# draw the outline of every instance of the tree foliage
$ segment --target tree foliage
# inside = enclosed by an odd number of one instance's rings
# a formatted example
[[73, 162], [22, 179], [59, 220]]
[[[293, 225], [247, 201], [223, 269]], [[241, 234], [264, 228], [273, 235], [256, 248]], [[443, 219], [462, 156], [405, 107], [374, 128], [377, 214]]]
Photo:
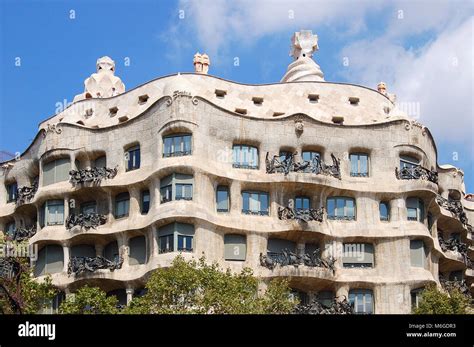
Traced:
[[[16, 257], [5, 258], [5, 260], [14, 265], [15, 270], [12, 277], [6, 275], [0, 276], [0, 313], [7, 314], [35, 314], [42, 308], [46, 307], [51, 299], [57, 294], [57, 290], [52, 285], [51, 277], [47, 276], [40, 282], [34, 279], [33, 272], [28, 258]], [[0, 241], [0, 245], [5, 251], [6, 247], [27, 247], [27, 243], [22, 245], [20, 243], [6, 244], [3, 238]]]
[[67, 300], [61, 303], [59, 310], [61, 314], [115, 314], [119, 313], [118, 304], [118, 299], [114, 296], [107, 296], [105, 292], [99, 288], [95, 287], [90, 287], [86, 285], [86, 286], [80, 288], [75, 294], [70, 296]]
[[204, 259], [186, 261], [181, 255], [174, 259], [171, 267], [155, 270], [146, 284], [147, 292], [144, 296], [132, 300], [131, 305], [125, 309], [125, 313], [166, 314], [240, 314], [291, 313], [297, 303], [289, 298], [290, 289], [286, 280], [275, 280], [270, 282], [265, 293], [259, 293], [259, 281], [247, 267], [239, 273], [233, 273], [228, 269], [222, 272], [217, 263], [207, 264]]
[[470, 299], [464, 295], [458, 290], [454, 289], [448, 292], [439, 291], [435, 285], [431, 285], [425, 289], [422, 293], [418, 308], [414, 309], [414, 314], [466, 314], [470, 303]]

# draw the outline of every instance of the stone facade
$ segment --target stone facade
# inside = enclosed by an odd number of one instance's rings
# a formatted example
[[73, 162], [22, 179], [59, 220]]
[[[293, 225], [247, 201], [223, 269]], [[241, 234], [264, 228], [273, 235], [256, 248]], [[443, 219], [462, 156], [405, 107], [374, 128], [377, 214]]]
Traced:
[[[249, 266], [264, 283], [275, 277], [289, 278], [292, 288], [311, 297], [325, 291], [341, 299], [361, 289], [371, 293], [372, 311], [376, 313], [410, 313], [417, 290], [431, 283], [441, 286], [440, 278], [463, 277], [472, 292], [473, 268], [457, 250], [442, 251], [438, 236], [448, 239], [452, 234], [467, 246], [468, 258], [473, 255], [471, 222], [474, 218], [474, 202], [466, 200], [462, 171], [454, 167], [438, 165], [436, 145], [428, 129], [408, 117], [385, 95], [373, 89], [357, 85], [319, 81], [299, 81], [262, 85], [239, 84], [202, 73], [189, 73], [162, 77], [116, 96], [76, 101], [67, 109], [43, 122], [33, 142], [20, 158], [3, 163], [0, 190], [0, 230], [7, 234], [13, 222], [17, 228], [36, 225], [38, 231], [28, 241], [39, 246], [42, 271], [37, 272], [39, 280], [49, 271], [55, 285], [68, 294], [87, 283], [121, 295], [127, 302], [140, 289], [153, 269], [168, 266], [179, 252], [187, 258], [204, 256], [236, 271]], [[296, 153], [294, 160], [301, 163], [303, 154], [311, 151], [320, 153], [321, 162], [332, 164], [332, 154], [339, 162], [340, 177], [302, 170], [267, 173], [266, 154], [270, 158], [283, 152]], [[334, 268], [301, 264], [277, 265], [271, 269], [262, 264], [260, 255], [270, 256], [269, 241], [275, 239], [291, 241], [295, 248], [290, 251], [300, 258], [317, 244], [322, 259], [335, 258]], [[313, 210], [324, 208], [323, 220], [280, 219], [278, 211], [297, 197], [307, 197]], [[94, 169], [99, 157], [104, 166], [118, 170], [112, 178], [75, 184], [63, 176], [60, 165], [66, 165], [66, 171]], [[437, 183], [424, 179], [398, 179], [395, 172], [400, 166], [400, 158], [408, 157], [418, 159], [418, 165], [438, 173]], [[81, 212], [81, 204], [95, 202], [95, 212], [107, 220], [87, 229], [79, 224], [66, 229], [67, 216]], [[345, 264], [344, 244], [370, 244], [373, 248], [371, 264], [364, 266]], [[70, 258], [75, 257], [103, 257], [120, 265], [76, 273], [70, 271]], [[167, 201], [164, 183], [173, 174], [187, 177], [187, 184], [192, 184], [192, 195]], [[237, 165], [233, 147], [237, 145], [255, 147], [259, 153], [252, 167]], [[231, 260], [225, 245], [226, 235], [244, 235], [242, 260]], [[190, 135], [190, 150], [167, 153], [165, 138], [180, 134]], [[331, 208], [331, 197], [353, 198], [355, 205], [349, 218], [334, 218], [341, 210]], [[457, 216], [435, 202], [438, 195], [460, 203], [469, 223], [463, 224]], [[18, 188], [33, 186], [36, 179], [39, 186], [33, 197], [18, 204], [8, 191], [16, 184]], [[255, 201], [245, 202], [244, 192], [262, 192], [268, 195], [268, 209], [260, 201], [257, 213], [247, 213]], [[368, 158], [367, 169], [360, 175], [355, 174], [350, 155], [361, 153]], [[216, 200], [218, 186], [228, 187], [228, 211], [219, 209]], [[178, 233], [174, 232], [171, 249], [164, 246], [163, 230], [177, 222]], [[415, 244], [421, 240], [424, 251], [422, 263], [414, 263]], [[412, 219], [411, 198], [415, 198], [424, 206], [418, 216]], [[127, 206], [116, 199], [128, 192], [128, 213], [123, 217], [119, 210]], [[381, 218], [380, 202], [387, 203], [389, 218]], [[149, 208], [144, 209], [144, 192], [149, 192]], [[191, 225], [192, 231], [179, 232], [182, 224]], [[174, 198], [182, 186], [173, 182]], [[63, 204], [63, 210], [51, 207], [51, 202]], [[62, 247], [60, 257], [54, 249], [50, 245]], [[139, 148], [138, 165], [135, 153], [128, 150]], [[45, 183], [46, 175], [53, 181]]]

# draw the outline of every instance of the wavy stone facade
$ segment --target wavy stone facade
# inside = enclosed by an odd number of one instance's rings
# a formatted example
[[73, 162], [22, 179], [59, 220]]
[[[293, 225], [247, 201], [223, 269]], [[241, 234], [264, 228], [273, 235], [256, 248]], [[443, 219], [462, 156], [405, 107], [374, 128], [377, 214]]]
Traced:
[[[243, 85], [203, 74], [190, 73], [163, 77], [113, 97], [81, 100], [42, 123], [34, 141], [19, 159], [3, 163], [0, 190], [0, 228], [7, 236], [13, 228], [36, 226], [37, 231], [28, 242], [38, 245], [37, 275], [39, 280], [47, 273], [51, 273], [54, 284], [68, 294], [85, 284], [96, 285], [119, 297], [123, 303], [139, 293], [152, 269], [168, 266], [178, 253], [188, 258], [201, 256], [236, 271], [249, 266], [264, 282], [275, 277], [285, 277], [304, 300], [317, 296], [358, 299], [359, 312], [390, 313], [410, 313], [418, 290], [429, 284], [463, 279], [472, 293], [474, 271], [469, 259], [473, 255], [471, 222], [474, 218], [474, 202], [466, 200], [462, 172], [452, 166], [438, 166], [436, 145], [428, 129], [408, 118], [383, 93], [361, 86], [338, 83], [309, 81], [260, 85]], [[339, 160], [340, 177], [302, 169], [267, 173], [268, 157], [281, 164], [289, 157], [282, 153], [296, 153], [294, 162], [304, 163], [303, 157], [311, 152], [320, 153], [320, 163], [333, 164], [332, 155]], [[421, 166], [437, 173], [437, 183], [424, 179], [399, 179], [400, 158], [415, 158]], [[315, 219], [281, 218], [280, 209], [306, 198], [312, 209], [322, 211], [322, 221]], [[70, 170], [83, 171], [84, 175], [101, 175], [90, 171], [96, 166], [117, 169], [116, 174], [99, 180], [73, 181], [68, 174]], [[457, 215], [436, 203], [437, 196], [459, 201], [469, 222], [463, 224]], [[36, 179], [38, 187], [32, 198], [16, 203], [11, 189], [33, 186]], [[452, 236], [466, 246], [465, 258], [458, 249], [443, 251], [439, 242]], [[348, 260], [344, 245], [367, 246], [359, 260]], [[351, 164], [351, 154], [362, 154], [369, 160], [361, 175]], [[333, 267], [303, 259], [303, 254], [312, 255], [317, 246], [321, 251], [318, 260], [335, 259]], [[165, 144], [169, 135], [189, 136], [184, 144], [178, 140], [179, 149]], [[289, 260], [271, 263], [284, 254]], [[419, 244], [423, 250], [421, 259], [417, 251]]]

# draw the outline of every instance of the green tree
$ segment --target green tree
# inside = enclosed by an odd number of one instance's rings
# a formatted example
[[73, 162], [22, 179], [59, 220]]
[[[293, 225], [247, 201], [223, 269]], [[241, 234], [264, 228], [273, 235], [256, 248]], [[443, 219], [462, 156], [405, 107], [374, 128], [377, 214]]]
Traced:
[[466, 314], [470, 303], [470, 299], [464, 295], [458, 290], [454, 289], [448, 292], [439, 291], [435, 285], [431, 285], [422, 292], [418, 308], [414, 309], [414, 314]]
[[223, 314], [241, 314], [286, 313], [292, 312], [297, 302], [290, 300], [288, 282], [284, 280], [275, 280], [270, 282], [266, 292], [260, 295], [258, 288], [259, 281], [247, 267], [239, 273], [232, 273], [229, 269], [222, 271], [217, 264], [207, 264], [204, 259], [186, 261], [182, 256], [177, 256], [174, 260], [171, 267], [164, 269], [158, 269], [153, 272], [146, 285], [147, 293], [142, 297], [133, 299], [130, 305], [123, 312], [128, 313], [167, 314], [204, 314], [208, 313]]
[[75, 294], [71, 296], [65, 301], [61, 303], [59, 310], [61, 314], [115, 314], [119, 313], [119, 309], [117, 308], [118, 300], [115, 296], [111, 296], [107, 297], [106, 293], [99, 288], [95, 287], [90, 287], [86, 285], [86, 286], [80, 288]]
[[[46, 307], [49, 302], [57, 293], [57, 291], [52, 284], [51, 277], [47, 275], [41, 282], [34, 279], [33, 272], [28, 258], [16, 257], [8, 257], [2, 259], [2, 268], [5, 270], [11, 266], [13, 271], [0, 271], [0, 313], [7, 314], [35, 314], [42, 308]], [[6, 247], [28, 247], [27, 241], [21, 243], [13, 242], [6, 245], [4, 237], [0, 235], [0, 245], [5, 251]]]

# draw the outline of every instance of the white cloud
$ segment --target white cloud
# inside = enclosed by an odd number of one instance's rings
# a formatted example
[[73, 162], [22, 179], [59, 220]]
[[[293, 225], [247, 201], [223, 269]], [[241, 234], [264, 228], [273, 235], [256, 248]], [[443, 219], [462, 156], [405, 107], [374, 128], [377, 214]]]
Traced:
[[421, 122], [429, 127], [435, 137], [454, 142], [469, 144], [474, 148], [472, 141], [474, 130], [474, 118], [472, 98], [474, 93], [473, 86], [474, 77], [473, 60], [473, 29], [474, 17], [470, 17], [455, 29], [448, 29], [443, 32], [432, 41], [418, 49], [405, 49], [402, 45], [394, 43], [390, 38], [386, 36], [370, 41], [362, 40], [351, 44], [343, 49], [342, 55], [349, 57], [349, 68], [342, 73], [348, 80], [369, 86], [375, 87], [380, 80], [385, 80], [388, 84], [390, 91], [396, 93], [400, 102], [420, 102]]

